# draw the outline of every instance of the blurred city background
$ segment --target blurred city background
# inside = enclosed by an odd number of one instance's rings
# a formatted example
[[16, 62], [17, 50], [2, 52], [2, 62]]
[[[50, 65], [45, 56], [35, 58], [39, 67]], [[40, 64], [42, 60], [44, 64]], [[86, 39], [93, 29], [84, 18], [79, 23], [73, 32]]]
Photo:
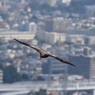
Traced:
[[[0, 0], [0, 95], [95, 95], [95, 0]], [[67, 65], [53, 58], [40, 59], [39, 53], [36, 51], [15, 41], [14, 38], [18, 39], [21, 41], [29, 43], [30, 45], [34, 45], [42, 48], [48, 52], [59, 56], [64, 59], [69, 61], [75, 65], [76, 65], [76, 67], [70, 66], [72, 65]]]

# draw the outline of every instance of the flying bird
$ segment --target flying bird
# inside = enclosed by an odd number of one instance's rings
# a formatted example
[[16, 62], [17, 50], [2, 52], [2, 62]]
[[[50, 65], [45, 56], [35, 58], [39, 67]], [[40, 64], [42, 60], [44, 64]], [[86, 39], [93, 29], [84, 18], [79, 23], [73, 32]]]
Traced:
[[75, 65], [70, 62], [63, 59], [57, 56], [46, 52], [46, 51], [41, 48], [27, 44], [27, 43], [20, 41], [14, 38], [14, 40], [15, 40], [20, 43], [34, 49], [40, 53], [40, 58], [45, 58], [49, 57], [49, 56], [54, 58], [62, 62], [76, 67]]

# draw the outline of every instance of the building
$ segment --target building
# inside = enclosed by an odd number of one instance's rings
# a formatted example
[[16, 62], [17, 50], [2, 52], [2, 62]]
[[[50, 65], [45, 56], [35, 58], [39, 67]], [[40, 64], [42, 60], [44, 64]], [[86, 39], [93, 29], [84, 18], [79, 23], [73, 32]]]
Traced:
[[43, 64], [42, 65], [42, 73], [45, 74], [61, 74], [65, 72], [66, 66], [66, 65], [57, 60], [53, 59], [49, 59], [47, 63]]
[[18, 29], [20, 31], [27, 31], [32, 32], [30, 31], [35, 32], [37, 31], [37, 24], [34, 22], [30, 22], [27, 20], [21, 20], [17, 23], [19, 24]]
[[29, 21], [24, 19], [22, 20], [21, 20], [17, 23], [19, 24], [18, 29], [20, 31], [29, 31]]
[[0, 8], [2, 8], [2, 1], [0, 1]]
[[0, 70], [0, 83], [3, 83], [3, 72], [4, 71]]
[[93, 36], [86, 36], [84, 40], [85, 45], [91, 45], [95, 44], [95, 37]]
[[29, 31], [32, 32], [37, 32], [37, 26], [35, 22], [31, 22], [30, 24], [29, 22]]
[[14, 38], [21, 39], [28, 39], [26, 40], [30, 39], [34, 39], [36, 33], [34, 32], [23, 32], [13, 31], [3, 32], [4, 31], [0, 32], [0, 38], [4, 39], [3, 38], [6, 40], [10, 40]]
[[67, 33], [66, 24], [66, 20], [64, 18], [60, 17], [55, 17], [57, 18], [47, 18], [45, 21], [45, 30], [51, 32], [51, 31], [58, 32]]
[[95, 30], [93, 28], [92, 30], [86, 29], [79, 29], [81, 28], [77, 29], [73, 28], [75, 29], [71, 29], [69, 32], [70, 35], [80, 35], [91, 36], [95, 36]]
[[47, 3], [52, 7], [54, 7], [56, 5], [57, 1], [58, 0], [46, 0], [46, 4]]
[[59, 43], [63, 43], [66, 39], [66, 34], [65, 33], [61, 33], [51, 32], [41, 31], [43, 32], [37, 32], [36, 35], [38, 40], [51, 44]]
[[83, 54], [79, 54], [75, 55], [77, 54], [73, 55], [69, 55], [69, 61], [76, 65], [76, 69], [75, 67], [72, 67], [68, 66], [68, 73], [72, 75], [73, 74], [75, 74], [80, 75], [85, 77], [83, 78], [91, 79], [95, 79], [95, 55], [91, 55], [89, 51], [90, 51], [89, 48], [84, 48]]
[[89, 16], [94, 16], [95, 14], [95, 5], [86, 5], [85, 8], [86, 9], [85, 14]]
[[62, 3], [66, 5], [67, 6], [69, 6], [71, 2], [71, 0], [62, 0]]
[[84, 45], [84, 41], [85, 37], [84, 35], [67, 35], [66, 38], [66, 42], [75, 43], [79, 44]]

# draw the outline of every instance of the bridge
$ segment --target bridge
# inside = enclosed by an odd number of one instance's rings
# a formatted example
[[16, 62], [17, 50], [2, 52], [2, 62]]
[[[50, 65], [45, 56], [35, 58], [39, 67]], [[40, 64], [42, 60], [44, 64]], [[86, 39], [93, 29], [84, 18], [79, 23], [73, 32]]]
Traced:
[[[56, 82], [56, 81], [51, 82], [50, 86], [48, 83], [49, 82], [43, 81], [41, 82], [19, 82], [11, 84], [0, 84], [0, 95], [27, 95], [27, 93], [29, 93], [31, 91], [39, 91], [40, 87], [41, 88], [49, 90], [55, 90], [60, 91], [64, 90], [64, 83], [60, 82]], [[95, 95], [95, 82], [91, 81], [87, 82], [75, 82], [71, 83], [73, 82], [69, 82], [68, 81], [67, 86], [65, 89], [68, 91], [72, 91], [87, 90], [92, 90], [93, 91], [93, 95]]]

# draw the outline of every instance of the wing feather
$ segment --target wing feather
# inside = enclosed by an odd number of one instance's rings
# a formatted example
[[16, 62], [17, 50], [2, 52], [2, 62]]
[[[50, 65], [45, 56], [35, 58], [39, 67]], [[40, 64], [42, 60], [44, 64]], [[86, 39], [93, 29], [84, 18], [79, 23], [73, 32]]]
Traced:
[[55, 55], [50, 54], [50, 56], [62, 62], [76, 67], [75, 65], [70, 62], [63, 59]]
[[28, 46], [34, 49], [40, 53], [43, 51], [44, 51], [44, 50], [38, 47], [30, 45], [24, 42], [18, 40], [14, 38], [14, 40], [15, 40], [20, 43], [24, 45]]
[[[34, 49], [40, 53], [41, 54], [46, 53], [47, 54], [44, 50], [38, 47], [30, 45], [24, 42], [22, 42], [14, 38], [14, 40], [15, 40], [20, 43], [24, 45], [28, 46]], [[75, 65], [70, 62], [63, 59], [55, 55], [49, 54], [48, 55], [62, 62], [70, 65], [75, 66]]]

